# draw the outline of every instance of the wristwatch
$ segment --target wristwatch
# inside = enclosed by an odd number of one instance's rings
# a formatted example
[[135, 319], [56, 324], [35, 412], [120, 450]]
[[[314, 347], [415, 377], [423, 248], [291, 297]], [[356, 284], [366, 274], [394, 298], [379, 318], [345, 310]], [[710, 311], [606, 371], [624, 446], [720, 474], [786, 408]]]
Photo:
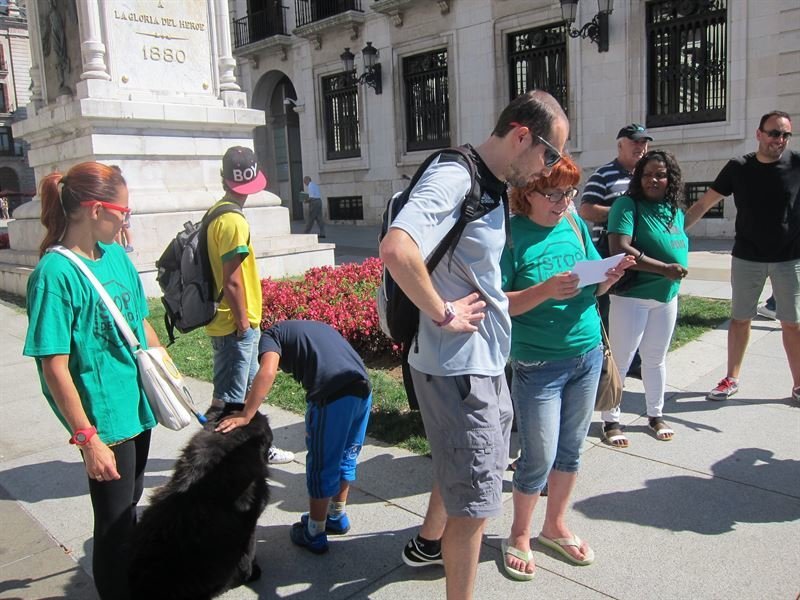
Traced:
[[445, 302], [444, 307], [445, 315], [444, 320], [440, 321], [433, 320], [434, 324], [439, 327], [443, 327], [452, 322], [456, 315], [455, 307], [449, 302]]
[[74, 445], [81, 446], [85, 446], [90, 440], [93, 436], [97, 434], [97, 429], [93, 426], [88, 428], [84, 428], [76, 430], [72, 437], [69, 439], [69, 443]]

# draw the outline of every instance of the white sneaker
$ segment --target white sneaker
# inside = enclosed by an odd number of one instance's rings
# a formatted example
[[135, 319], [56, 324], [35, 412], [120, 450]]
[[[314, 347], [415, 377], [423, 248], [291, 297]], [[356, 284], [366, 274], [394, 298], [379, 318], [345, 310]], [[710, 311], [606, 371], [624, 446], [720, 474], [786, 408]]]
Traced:
[[269, 464], [285, 464], [293, 461], [295, 457], [294, 453], [271, 445], [267, 453], [267, 460]]
[[757, 313], [762, 316], [768, 319], [772, 320], [776, 320], [776, 312], [774, 309], [770, 309], [765, 303], [757, 307]]

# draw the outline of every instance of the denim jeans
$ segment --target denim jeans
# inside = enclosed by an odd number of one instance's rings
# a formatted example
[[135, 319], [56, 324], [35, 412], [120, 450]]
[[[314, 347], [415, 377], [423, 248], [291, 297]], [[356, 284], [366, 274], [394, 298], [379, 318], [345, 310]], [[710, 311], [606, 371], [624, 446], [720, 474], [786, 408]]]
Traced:
[[247, 330], [241, 337], [234, 333], [224, 336], [211, 336], [211, 344], [214, 352], [213, 359], [213, 398], [228, 403], [244, 403], [246, 395], [258, 369], [258, 351], [261, 332], [258, 327]]
[[602, 345], [582, 355], [563, 360], [529, 362], [513, 361], [512, 398], [516, 416], [521, 454], [513, 479], [514, 488], [525, 494], [533, 494], [542, 491], [551, 468], [559, 471], [576, 472], [579, 467], [581, 450], [591, 422], [603, 358]]

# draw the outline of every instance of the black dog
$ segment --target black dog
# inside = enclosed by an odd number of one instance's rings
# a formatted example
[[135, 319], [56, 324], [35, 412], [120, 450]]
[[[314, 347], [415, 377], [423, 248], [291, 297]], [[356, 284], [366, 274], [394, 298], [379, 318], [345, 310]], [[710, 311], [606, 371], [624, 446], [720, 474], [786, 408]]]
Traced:
[[[130, 581], [131, 597], [169, 600], [210, 599], [233, 587], [258, 579], [261, 572], [255, 561], [255, 530], [258, 519], [268, 501], [266, 453], [272, 442], [273, 436], [266, 417], [258, 412], [248, 425], [223, 434], [212, 431], [218, 421], [211, 421], [189, 441], [177, 462], [172, 479], [156, 492], [134, 531], [131, 553]], [[244, 405], [227, 406], [220, 418]]]

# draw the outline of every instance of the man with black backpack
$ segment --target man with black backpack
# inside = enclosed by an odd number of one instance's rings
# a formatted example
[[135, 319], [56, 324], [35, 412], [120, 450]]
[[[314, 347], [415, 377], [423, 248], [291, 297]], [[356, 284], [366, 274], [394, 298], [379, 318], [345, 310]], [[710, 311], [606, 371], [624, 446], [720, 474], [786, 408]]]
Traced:
[[[258, 368], [258, 353], [262, 307], [262, 288], [251, 240], [249, 225], [241, 210], [249, 195], [263, 191], [268, 182], [258, 166], [255, 154], [250, 148], [235, 146], [227, 150], [222, 161], [222, 183], [226, 195], [208, 211], [218, 213], [207, 225], [207, 250], [215, 290], [222, 294], [215, 316], [206, 327], [206, 332], [210, 337], [213, 350], [213, 394], [212, 405], [207, 414], [212, 419], [219, 417], [226, 403], [243, 404]], [[293, 454], [273, 446], [269, 451], [268, 458], [270, 463], [284, 463], [293, 461]], [[233, 210], [220, 213], [219, 206], [233, 205]]]
[[425, 262], [460, 217], [460, 211], [472, 184], [470, 170], [455, 153], [442, 152], [419, 179], [380, 245], [380, 254], [393, 279], [420, 311], [418, 328], [408, 360], [433, 459], [434, 483], [425, 520], [419, 534], [404, 548], [403, 559], [410, 567], [444, 563], [448, 599], [471, 599], [485, 519], [501, 513], [503, 473], [507, 464], [513, 410], [503, 371], [509, 354], [511, 325], [506, 297], [501, 288], [500, 259], [508, 234], [506, 185], [525, 186], [532, 179], [545, 174], [559, 161], [568, 135], [568, 120], [555, 99], [545, 92], [533, 91], [517, 98], [504, 109], [490, 137], [476, 148], [467, 146], [481, 188], [480, 203], [490, 209], [466, 224], [454, 246], [429, 275]]

